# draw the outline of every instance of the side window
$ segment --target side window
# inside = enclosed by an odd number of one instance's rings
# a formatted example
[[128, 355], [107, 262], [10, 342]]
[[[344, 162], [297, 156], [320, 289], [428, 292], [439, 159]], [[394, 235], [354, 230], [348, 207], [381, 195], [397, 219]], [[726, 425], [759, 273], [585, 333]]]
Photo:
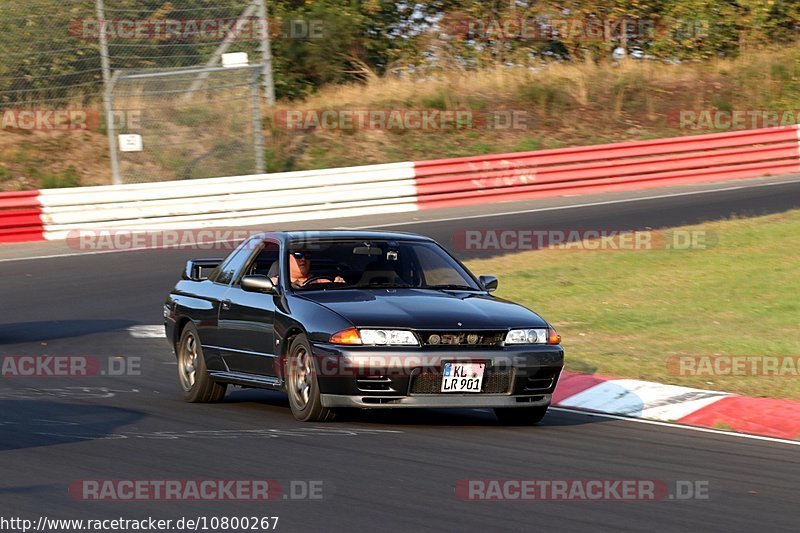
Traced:
[[269, 275], [270, 271], [274, 264], [278, 262], [279, 258], [279, 244], [271, 241], [265, 241], [259, 251], [250, 261], [246, 267], [242, 271], [236, 282], [237, 285], [243, 275]]
[[252, 246], [244, 245], [222, 265], [219, 273], [214, 281], [221, 284], [230, 284], [238, 272], [251, 255], [252, 250]]

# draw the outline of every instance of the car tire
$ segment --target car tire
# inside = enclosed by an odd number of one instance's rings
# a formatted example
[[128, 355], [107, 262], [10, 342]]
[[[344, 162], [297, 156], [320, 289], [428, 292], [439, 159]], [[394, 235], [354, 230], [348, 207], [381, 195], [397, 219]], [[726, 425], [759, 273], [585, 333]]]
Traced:
[[330, 421], [335, 417], [332, 409], [326, 408], [322, 405], [317, 376], [310, 345], [305, 335], [301, 334], [295, 337], [290, 345], [286, 359], [286, 367], [284, 375], [286, 376], [286, 388], [289, 398], [290, 407], [294, 416], [298, 421], [309, 422]]
[[494, 412], [499, 422], [504, 425], [524, 426], [525, 425], [535, 425], [541, 421], [547, 412], [549, 405], [542, 406], [519, 408], [495, 408]]
[[208, 375], [206, 364], [198, 332], [193, 323], [189, 322], [182, 331], [177, 348], [177, 357], [179, 382], [184, 393], [185, 401], [193, 403], [219, 402], [224, 398], [227, 388], [227, 384], [220, 384]]

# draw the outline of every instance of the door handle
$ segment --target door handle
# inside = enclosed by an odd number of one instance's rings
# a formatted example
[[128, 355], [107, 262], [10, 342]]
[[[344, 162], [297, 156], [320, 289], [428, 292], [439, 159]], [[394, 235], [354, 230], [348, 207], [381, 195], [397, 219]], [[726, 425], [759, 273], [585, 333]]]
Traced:
[[231, 300], [224, 300], [221, 302], [221, 306], [222, 310], [230, 310], [231, 308]]

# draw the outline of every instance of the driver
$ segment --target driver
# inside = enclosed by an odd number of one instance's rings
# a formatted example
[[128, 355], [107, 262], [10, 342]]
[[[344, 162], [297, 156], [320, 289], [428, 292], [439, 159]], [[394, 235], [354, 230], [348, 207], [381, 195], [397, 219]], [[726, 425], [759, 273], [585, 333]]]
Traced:
[[[322, 277], [310, 276], [312, 254], [308, 251], [292, 251], [289, 256], [290, 277], [293, 287], [301, 287], [305, 285], [312, 279], [311, 284], [320, 283], [331, 283], [330, 279]], [[340, 276], [336, 276], [332, 283], [345, 283], [346, 281]], [[278, 275], [272, 277], [273, 283], [277, 283]]]

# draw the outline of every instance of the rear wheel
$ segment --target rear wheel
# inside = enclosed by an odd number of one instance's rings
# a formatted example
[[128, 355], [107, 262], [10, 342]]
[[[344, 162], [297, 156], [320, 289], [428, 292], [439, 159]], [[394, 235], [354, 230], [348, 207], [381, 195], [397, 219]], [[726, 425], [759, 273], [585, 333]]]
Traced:
[[193, 323], [189, 322], [185, 327], [182, 332], [177, 351], [179, 381], [184, 393], [184, 399], [188, 402], [217, 402], [222, 400], [226, 392], [227, 384], [219, 384], [209, 376], [197, 330]]
[[495, 408], [494, 411], [497, 418], [501, 424], [521, 426], [526, 425], [534, 425], [540, 422], [547, 412], [549, 405], [542, 406], [519, 408]]
[[291, 343], [286, 361], [286, 387], [292, 412], [297, 420], [305, 422], [333, 420], [334, 414], [331, 409], [323, 407], [321, 400], [316, 371], [310, 345], [305, 335], [298, 335]]

